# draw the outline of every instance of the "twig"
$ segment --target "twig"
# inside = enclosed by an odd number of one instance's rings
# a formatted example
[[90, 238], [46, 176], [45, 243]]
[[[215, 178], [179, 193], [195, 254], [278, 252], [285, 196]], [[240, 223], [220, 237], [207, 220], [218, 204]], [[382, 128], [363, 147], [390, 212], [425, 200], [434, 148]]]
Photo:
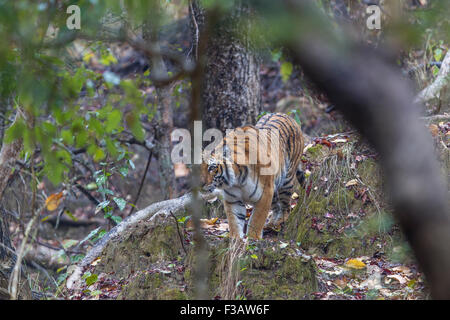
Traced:
[[134, 205], [131, 210], [129, 214], [131, 215], [132, 214], [134, 210], [141, 193], [143, 186], [151, 161], [153, 153], [154, 152], [150, 151], [149, 154], [145, 170], [144, 174], [141, 180], [139, 188], [134, 201]]
[[172, 211], [169, 211], [171, 216], [174, 218], [177, 229], [177, 230], [180, 240], [182, 247], [185, 253], [187, 254], [187, 252], [184, 245], [184, 240], [180, 232], [180, 231], [177, 218], [176, 217], [173, 213]]
[[66, 253], [77, 254], [81, 254], [84, 252], [80, 251], [76, 251], [65, 249], [62, 247], [57, 247], [47, 244], [46, 243], [41, 241], [37, 239], [33, 239], [37, 242], [36, 243], [40, 245], [56, 251], [65, 250], [68, 252]]
[[[37, 220], [40, 214], [45, 207], [46, 206], [42, 206], [40, 210], [35, 210], [36, 200], [36, 183], [33, 179], [33, 187], [32, 206], [33, 217], [28, 223], [26, 228], [24, 237], [21, 243], [20, 248], [17, 254], [17, 259], [11, 275], [8, 289], [10, 293], [11, 300], [17, 300], [18, 296], [18, 289], [19, 281], [21, 274], [22, 261], [25, 251], [28, 239], [33, 226]], [[33, 167], [31, 164], [32, 174], [34, 179], [35, 176], [35, 172]], [[31, 162], [32, 164], [34, 157], [32, 157]]]
[[32, 260], [28, 262], [35, 268], [40, 271], [54, 284], [55, 288], [59, 287], [58, 286], [58, 285], [54, 278], [50, 276], [50, 275], [47, 270], [36, 262]]
[[193, 45], [195, 49], [195, 61], [198, 61], [198, 51], [199, 33], [199, 28], [198, 24], [196, 20], [195, 13], [193, 6], [193, 1], [191, 0], [189, 2], [190, 9], [192, 14], [191, 15], [195, 30], [195, 36]]
[[76, 184], [75, 187], [80, 191], [93, 203], [97, 206], [100, 204], [100, 201], [96, 199], [93, 195], [82, 186], [80, 184]]

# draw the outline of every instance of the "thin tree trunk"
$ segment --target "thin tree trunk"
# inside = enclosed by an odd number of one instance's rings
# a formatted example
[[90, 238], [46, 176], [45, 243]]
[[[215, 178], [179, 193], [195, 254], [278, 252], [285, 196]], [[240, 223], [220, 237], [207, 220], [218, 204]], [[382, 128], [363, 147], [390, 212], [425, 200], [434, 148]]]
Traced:
[[[171, 149], [172, 145], [170, 135], [173, 128], [173, 114], [171, 96], [170, 98], [172, 86], [166, 86], [161, 88], [156, 88], [157, 100], [157, 112], [156, 116], [157, 124], [155, 135], [155, 141], [158, 143], [155, 150], [157, 154], [159, 170], [160, 184], [164, 200], [175, 197], [176, 183], [173, 166], [171, 160]], [[148, 22], [144, 25], [143, 38], [152, 42], [158, 46], [158, 21], [154, 12], [150, 16]], [[168, 71], [162, 57], [155, 56], [150, 60], [151, 72], [156, 75], [161, 77], [166, 76]], [[155, 6], [155, 12], [159, 12], [159, 7]]]
[[[22, 141], [19, 138], [11, 143], [3, 143], [0, 152], [0, 299], [9, 299], [10, 295], [8, 289], [10, 276], [16, 262], [16, 255], [10, 241], [7, 216], [2, 208], [2, 199], [5, 191], [15, 163], [22, 149]], [[31, 298], [31, 294], [27, 285], [19, 287], [18, 297], [26, 299]], [[13, 124], [21, 118], [22, 112], [18, 110]]]
[[[1, 201], [9, 179], [12, 173], [12, 169], [15, 163], [19, 156], [19, 154], [22, 149], [22, 141], [18, 139], [9, 144], [3, 143], [0, 152], [0, 201]], [[21, 118], [20, 114], [18, 110], [13, 124]]]

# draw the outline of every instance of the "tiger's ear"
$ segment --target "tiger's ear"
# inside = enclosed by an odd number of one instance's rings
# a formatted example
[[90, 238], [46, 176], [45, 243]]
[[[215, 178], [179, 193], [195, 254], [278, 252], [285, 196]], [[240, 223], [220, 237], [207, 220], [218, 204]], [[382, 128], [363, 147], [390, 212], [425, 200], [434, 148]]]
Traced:
[[218, 166], [217, 162], [212, 158], [210, 158], [209, 160], [208, 158], [207, 168], [208, 172], [213, 172]]

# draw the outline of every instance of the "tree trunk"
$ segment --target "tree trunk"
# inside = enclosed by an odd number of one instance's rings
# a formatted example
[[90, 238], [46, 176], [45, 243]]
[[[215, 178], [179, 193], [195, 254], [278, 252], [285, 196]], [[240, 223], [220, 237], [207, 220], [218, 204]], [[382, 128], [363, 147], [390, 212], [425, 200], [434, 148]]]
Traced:
[[[172, 146], [170, 135], [173, 128], [173, 117], [171, 93], [172, 86], [167, 86], [156, 89], [157, 99], [157, 111], [156, 115], [157, 125], [155, 129], [155, 140], [157, 143], [156, 150], [159, 169], [160, 185], [164, 200], [170, 199], [175, 196], [176, 186], [176, 182], [170, 153]], [[160, 7], [156, 4], [153, 13], [149, 14], [149, 19], [144, 26], [143, 33], [143, 39], [154, 43], [157, 47], [159, 44], [158, 33], [159, 21], [155, 18], [160, 15], [154, 15], [160, 12]], [[155, 56], [150, 59], [151, 72], [160, 77], [166, 76], [168, 72], [166, 65], [161, 56]]]
[[[223, 131], [247, 124], [254, 124], [260, 112], [261, 99], [260, 90], [260, 59], [252, 50], [249, 33], [250, 19], [246, 17], [251, 13], [248, 5], [240, 1], [225, 16], [216, 21], [210, 21], [212, 26], [208, 40], [208, 46], [206, 52], [205, 74], [202, 93], [203, 129], [216, 128]], [[204, 12], [197, 2], [193, 1], [190, 6], [191, 26], [194, 42], [198, 41], [200, 33], [207, 32], [205, 28], [206, 18]], [[194, 43], [193, 55], [197, 58], [197, 43]]]
[[[18, 158], [20, 152], [22, 148], [22, 143], [20, 140], [16, 140], [9, 144], [3, 143], [0, 152], [0, 202], [2, 199], [2, 197], [6, 188], [7, 183], [11, 175], [15, 162]], [[19, 113], [18, 111], [15, 121], [17, 121], [20, 117]]]

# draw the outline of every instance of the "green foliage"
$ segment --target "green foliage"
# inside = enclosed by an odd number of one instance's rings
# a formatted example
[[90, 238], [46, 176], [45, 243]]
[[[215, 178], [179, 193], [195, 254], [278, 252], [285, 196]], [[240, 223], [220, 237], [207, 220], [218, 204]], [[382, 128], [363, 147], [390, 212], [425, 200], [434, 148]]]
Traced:
[[[14, 98], [14, 107], [22, 110], [30, 117], [26, 121], [21, 119], [8, 129], [5, 136], [5, 141], [10, 142], [17, 139], [23, 139], [25, 153], [31, 154], [38, 148], [43, 158], [42, 169], [38, 176], [45, 176], [56, 185], [67, 180], [72, 164], [72, 150], [84, 148], [94, 161], [99, 162], [107, 159], [116, 160], [126, 152], [126, 147], [119, 142], [119, 136], [127, 127], [140, 142], [146, 137], [140, 121], [142, 114], [151, 119], [154, 108], [144, 103], [144, 96], [138, 87], [143, 84], [142, 79], [124, 80], [108, 70], [101, 74], [86, 68], [86, 64], [94, 57], [104, 66], [114, 65], [118, 61], [109, 48], [102, 41], [94, 41], [88, 46], [81, 62], [75, 60], [68, 55], [67, 49], [73, 47], [72, 42], [67, 40], [77, 31], [68, 30], [66, 26], [67, 12], [44, 2], [37, 2], [29, 0], [18, 1], [4, 1], [0, 3], [0, 98], [4, 100]], [[83, 33], [94, 38], [106, 22], [107, 11], [116, 16], [122, 15], [122, 9], [117, 1], [90, 1], [86, 0], [75, 3], [80, 7]], [[157, 1], [124, 1], [128, 17], [133, 24], [141, 25]], [[90, 98], [108, 91], [107, 100], [101, 108], [94, 111], [80, 97]], [[62, 8], [71, 3], [65, 1]], [[57, 29], [53, 35], [48, 31]]]
[[288, 62], [283, 62], [281, 65], [280, 71], [282, 78], [283, 82], [287, 82], [292, 73], [293, 69], [293, 67], [292, 63]]
[[258, 120], [262, 117], [268, 113], [266, 111], [262, 111], [257, 117], [257, 121]]
[[93, 284], [98, 281], [98, 276], [97, 274], [93, 274], [89, 271], [88, 271], [83, 274], [82, 279], [85, 280], [86, 285], [89, 286]]

